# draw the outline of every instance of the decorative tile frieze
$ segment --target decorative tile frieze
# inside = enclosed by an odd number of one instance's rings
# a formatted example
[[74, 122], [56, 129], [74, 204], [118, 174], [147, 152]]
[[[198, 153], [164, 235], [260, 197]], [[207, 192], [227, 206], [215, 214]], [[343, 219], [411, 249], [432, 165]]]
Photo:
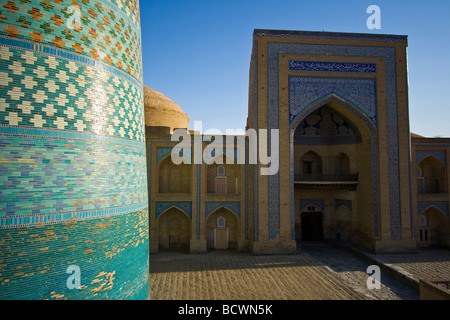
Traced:
[[370, 63], [352, 63], [336, 62], [314, 61], [309, 61], [289, 60], [289, 70], [294, 71], [304, 71], [327, 72], [332, 72], [355, 73], [376, 73], [376, 64]]
[[448, 217], [449, 217], [449, 203], [446, 201], [418, 201], [417, 206], [418, 204], [418, 212], [417, 210], [418, 215], [422, 214], [425, 211], [431, 207], [435, 207], [443, 213]]
[[184, 212], [192, 219], [192, 202], [190, 201], [157, 201], [156, 204], [155, 214], [156, 220], [162, 214], [169, 209], [173, 207], [179, 209]]
[[444, 150], [417, 150], [415, 151], [416, 159], [416, 164], [418, 164], [428, 157], [430, 156], [435, 158], [440, 161], [443, 165], [446, 165], [446, 151]]
[[205, 218], [206, 218], [213, 212], [222, 207], [228, 209], [234, 213], [239, 219], [240, 217], [240, 201], [234, 201], [236, 202], [230, 201], [209, 201], [205, 202]]

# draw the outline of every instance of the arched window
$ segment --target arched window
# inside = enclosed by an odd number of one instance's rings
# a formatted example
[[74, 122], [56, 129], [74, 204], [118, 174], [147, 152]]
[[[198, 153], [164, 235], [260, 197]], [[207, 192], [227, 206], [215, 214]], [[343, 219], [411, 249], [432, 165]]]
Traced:
[[337, 156], [336, 161], [336, 174], [341, 175], [346, 175], [350, 173], [350, 161], [348, 156], [344, 153], [341, 153]]
[[225, 176], [225, 168], [223, 166], [219, 166], [217, 169], [217, 176], [221, 177]]
[[427, 220], [425, 216], [421, 215], [419, 219], [419, 226], [422, 227], [426, 227], [427, 225]]
[[301, 159], [302, 170], [302, 174], [305, 175], [318, 174], [322, 174], [322, 161], [320, 156], [316, 153], [312, 151], [309, 151], [309, 152], [303, 155]]
[[225, 168], [224, 166], [220, 166], [217, 168], [216, 185], [216, 193], [222, 194], [226, 194], [227, 192], [227, 178], [225, 175]]
[[220, 216], [217, 220], [217, 228], [225, 228], [226, 224], [226, 221], [224, 217], [222, 216]]

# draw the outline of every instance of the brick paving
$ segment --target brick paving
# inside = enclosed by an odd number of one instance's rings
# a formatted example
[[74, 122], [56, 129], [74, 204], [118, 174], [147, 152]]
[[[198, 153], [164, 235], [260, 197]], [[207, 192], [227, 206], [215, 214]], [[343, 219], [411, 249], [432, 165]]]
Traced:
[[379, 264], [367, 259], [362, 259], [360, 256], [352, 253], [345, 248], [323, 243], [319, 243], [302, 245], [301, 249], [309, 254], [319, 262], [328, 268], [341, 280], [356, 291], [362, 294], [369, 299], [374, 300], [419, 300], [419, 291], [411, 285], [400, 280], [384, 269], [380, 269], [380, 289], [369, 289], [367, 286], [368, 275], [367, 270], [369, 266]]
[[277, 255], [269, 255], [257, 256], [249, 254], [230, 251], [214, 251], [204, 254], [162, 253], [150, 256], [150, 299], [157, 300], [313, 300], [356, 300], [365, 299], [364, 296], [353, 290], [335, 276], [326, 268], [320, 265], [307, 254]]
[[446, 281], [450, 281], [450, 250], [430, 247], [431, 248], [422, 248], [413, 252], [397, 253], [387, 253], [372, 255], [370, 255], [386, 265], [399, 269], [411, 277], [416, 280]]
[[[385, 300], [389, 299], [414, 300], [419, 298], [418, 290], [408, 285], [382, 270], [382, 288], [378, 290], [368, 290], [366, 284], [368, 276], [365, 272], [370, 262], [350, 253], [346, 250], [323, 244], [315, 247], [302, 247], [297, 254], [287, 255], [262, 255], [258, 256], [234, 251], [212, 251], [206, 254], [190, 254], [175, 252], [164, 252], [150, 257], [150, 299], [159, 300], [356, 300], [372, 299]], [[378, 263], [387, 265], [414, 279], [443, 280], [450, 280], [450, 251], [442, 249], [420, 249], [414, 252], [405, 253], [363, 254]]]

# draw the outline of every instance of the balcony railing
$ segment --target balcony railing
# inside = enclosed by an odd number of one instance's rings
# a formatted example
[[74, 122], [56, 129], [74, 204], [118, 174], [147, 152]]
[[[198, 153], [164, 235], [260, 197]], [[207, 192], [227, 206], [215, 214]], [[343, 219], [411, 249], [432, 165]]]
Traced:
[[294, 181], [297, 182], [326, 182], [333, 183], [344, 182], [348, 182], [357, 183], [358, 181], [358, 174], [333, 174], [335, 175], [329, 174], [302, 174], [298, 175], [294, 175]]

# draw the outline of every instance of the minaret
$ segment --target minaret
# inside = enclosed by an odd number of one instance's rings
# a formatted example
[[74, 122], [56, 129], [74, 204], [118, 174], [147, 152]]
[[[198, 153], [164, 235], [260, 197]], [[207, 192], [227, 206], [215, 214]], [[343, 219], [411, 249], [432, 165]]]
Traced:
[[31, 0], [27, 1], [12, 0], [0, 2], [0, 299], [149, 299], [149, 262], [148, 197], [147, 192], [140, 19], [138, 0], [62, 1]]

